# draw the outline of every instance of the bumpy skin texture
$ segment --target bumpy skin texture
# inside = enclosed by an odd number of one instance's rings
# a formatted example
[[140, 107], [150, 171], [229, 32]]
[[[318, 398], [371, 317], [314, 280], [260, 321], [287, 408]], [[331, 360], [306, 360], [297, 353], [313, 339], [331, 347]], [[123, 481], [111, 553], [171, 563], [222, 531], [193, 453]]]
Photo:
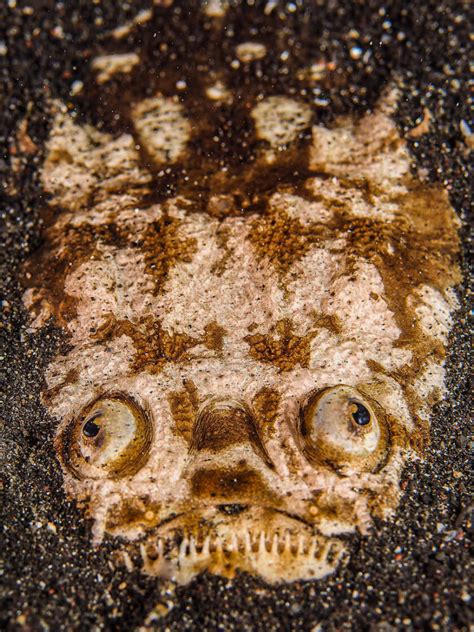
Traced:
[[[127, 539], [131, 552], [139, 546], [145, 572], [186, 582], [204, 569], [231, 576], [239, 569], [256, 573], [271, 582], [324, 577], [344, 556], [344, 533], [369, 531], [373, 517], [387, 518], [398, 503], [400, 473], [405, 459], [421, 453], [428, 436], [429, 409], [443, 394], [443, 357], [455, 301], [451, 288], [459, 279], [457, 221], [444, 192], [413, 179], [407, 150], [390, 117], [397, 95], [386, 93], [375, 110], [358, 119], [338, 120], [329, 128], [313, 124], [310, 104], [281, 94], [248, 104], [248, 126], [254, 126], [255, 159], [228, 172], [218, 169], [200, 190], [199, 169], [189, 179], [183, 167], [169, 195], [156, 195], [157, 184], [169, 175], [172, 165], [192, 163], [192, 147], [204, 126], [175, 97], [160, 94], [128, 104], [129, 132], [115, 136], [75, 122], [62, 104], [56, 104], [42, 181], [56, 212], [42, 249], [31, 263], [25, 301], [31, 310], [34, 328], [52, 318], [67, 331], [69, 347], [49, 365], [44, 402], [59, 421], [57, 445], [68, 493], [83, 503], [94, 522], [94, 537], [99, 543], [105, 532]], [[221, 85], [201, 91], [209, 115], [232, 102], [232, 94]], [[352, 396], [370, 412], [370, 425], [357, 427], [340, 400]], [[106, 416], [97, 445], [90, 436], [99, 415]], [[341, 395], [330, 401], [322, 398], [333, 392]], [[95, 65], [104, 74], [107, 64], [103, 61]]]

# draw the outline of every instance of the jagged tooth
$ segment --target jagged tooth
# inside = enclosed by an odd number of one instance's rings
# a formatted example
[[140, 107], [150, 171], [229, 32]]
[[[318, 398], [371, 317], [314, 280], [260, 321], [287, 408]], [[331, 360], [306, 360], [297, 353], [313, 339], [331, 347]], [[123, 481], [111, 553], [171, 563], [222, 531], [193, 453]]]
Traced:
[[210, 539], [211, 541], [210, 535], [207, 535], [204, 540], [203, 542], [202, 551], [201, 553], [203, 557], [205, 557], [209, 556], [210, 550]]
[[297, 555], [300, 556], [304, 554], [304, 549], [305, 539], [303, 535], [299, 535], [298, 540], [297, 551]]
[[189, 552], [192, 557], [195, 558], [197, 557], [197, 553], [195, 537], [194, 536], [190, 536], [189, 545]]
[[277, 531], [273, 536], [271, 550], [271, 552], [273, 555], [277, 555], [278, 553], [279, 539], [279, 535]]
[[267, 535], [264, 530], [260, 532], [260, 537], [258, 543], [258, 548], [259, 552], [268, 553], [267, 544]]
[[188, 537], [184, 537], [180, 544], [178, 556], [182, 559], [182, 558], [186, 557], [189, 543]]
[[310, 544], [307, 555], [310, 559], [315, 557], [318, 546], [319, 543], [317, 538], [314, 535], [311, 539]]
[[322, 545], [320, 555], [321, 559], [326, 560], [331, 550], [332, 545], [328, 542], [326, 542]]
[[246, 553], [248, 554], [251, 552], [252, 548], [251, 536], [248, 530], [245, 530], [243, 537], [244, 543], [244, 548]]

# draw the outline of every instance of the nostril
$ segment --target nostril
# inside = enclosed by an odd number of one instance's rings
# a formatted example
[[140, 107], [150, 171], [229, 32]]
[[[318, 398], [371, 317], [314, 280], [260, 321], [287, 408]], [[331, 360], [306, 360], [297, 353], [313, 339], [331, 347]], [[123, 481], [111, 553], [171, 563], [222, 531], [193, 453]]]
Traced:
[[248, 505], [240, 504], [222, 504], [217, 506], [217, 509], [221, 512], [227, 515], [231, 515], [231, 516], [240, 514], [248, 508]]

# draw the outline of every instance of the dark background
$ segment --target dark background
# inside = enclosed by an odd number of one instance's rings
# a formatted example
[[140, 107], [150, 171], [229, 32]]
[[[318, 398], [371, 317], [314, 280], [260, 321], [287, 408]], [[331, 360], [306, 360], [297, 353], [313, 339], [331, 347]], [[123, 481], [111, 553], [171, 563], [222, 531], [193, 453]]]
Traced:
[[[287, 28], [297, 49], [299, 39], [310, 39], [314, 48], [337, 63], [336, 80], [324, 90], [329, 103], [317, 116], [327, 121], [337, 114], [365, 110], [374, 104], [384, 84], [397, 82], [402, 95], [396, 118], [402, 135], [420, 122], [425, 106], [433, 114], [429, 133], [410, 142], [415, 170], [448, 188], [454, 206], [462, 219], [464, 285], [459, 288], [461, 306], [449, 344], [447, 400], [435, 409], [431, 444], [424, 460], [407, 465], [402, 484], [406, 493], [391, 524], [377, 524], [371, 538], [350, 537], [352, 554], [348, 565], [324, 581], [270, 587], [255, 578], [243, 575], [232, 582], [206, 574], [180, 589], [126, 570], [115, 562], [116, 541], [108, 541], [97, 550], [91, 547], [90, 524], [63, 493], [61, 472], [53, 451], [54, 423], [42, 407], [39, 398], [45, 365], [61, 343], [61, 334], [52, 326], [32, 336], [21, 302], [20, 264], [41, 242], [43, 196], [37, 175], [43, 159], [49, 123], [47, 100], [58, 97], [76, 107], [80, 117], [94, 121], [94, 103], [70, 97], [72, 82], [87, 79], [88, 59], [105, 46], [110, 30], [132, 18], [150, 2], [79, 1], [63, 2], [3, 0], [0, 9], [0, 203], [4, 252], [2, 276], [4, 295], [1, 335], [2, 381], [0, 464], [3, 568], [0, 623], [7, 630], [133, 630], [141, 625], [156, 605], [156, 616], [148, 617], [148, 624], [157, 629], [190, 630], [467, 630], [473, 621], [471, 596], [473, 575], [469, 552], [474, 510], [469, 491], [470, 412], [469, 370], [472, 364], [468, 283], [471, 248], [467, 141], [464, 121], [473, 129], [468, 94], [468, 2], [364, 2], [334, 1], [279, 4], [268, 18], [263, 12], [267, 3], [232, 3], [227, 19], [237, 33], [250, 33], [254, 24], [271, 36], [275, 29]], [[172, 40], [183, 57], [193, 53], [188, 42], [205, 41], [205, 25], [196, 13], [198, 3], [178, 2], [168, 11], [156, 6], [153, 20], [135, 30], [121, 45], [131, 50], [153, 35], [153, 28]], [[30, 145], [18, 142], [17, 128], [26, 115]], [[281, 77], [277, 66], [266, 69], [281, 90], [293, 79]], [[366, 61], [351, 59], [350, 48], [356, 44], [370, 53]]]

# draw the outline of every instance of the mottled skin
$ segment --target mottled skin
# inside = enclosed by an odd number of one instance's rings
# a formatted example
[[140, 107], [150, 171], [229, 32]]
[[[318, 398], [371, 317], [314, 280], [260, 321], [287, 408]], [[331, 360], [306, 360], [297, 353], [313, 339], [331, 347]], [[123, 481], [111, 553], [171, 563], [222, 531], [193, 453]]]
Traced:
[[[114, 136], [74, 122], [63, 105], [57, 103], [42, 179], [58, 215], [46, 232], [45, 244], [29, 267], [30, 287], [24, 296], [37, 328], [51, 317], [68, 333], [68, 350], [49, 365], [44, 402], [58, 421], [57, 446], [68, 494], [81, 501], [94, 521], [94, 539], [99, 542], [105, 532], [125, 537], [131, 550], [140, 543], [145, 571], [185, 582], [204, 569], [231, 576], [238, 568], [259, 574], [271, 582], [324, 576], [334, 568], [345, 550], [340, 534], [370, 530], [373, 516], [387, 518], [398, 504], [403, 461], [421, 452], [428, 435], [429, 408], [442, 397], [444, 350], [456, 300], [450, 288], [457, 282], [457, 221], [444, 192], [413, 179], [407, 150], [390, 116], [397, 97], [392, 92], [360, 120], [340, 119], [330, 128], [312, 124], [312, 108], [301, 100], [279, 95], [248, 103], [248, 123], [254, 130], [255, 160], [232, 171], [216, 170], [204, 194], [194, 169], [191, 182], [184, 167], [174, 182], [178, 193], [156, 196], [157, 184], [170, 173], [170, 166], [192, 164], [191, 141], [198, 143], [201, 126], [175, 97], [158, 95], [128, 104], [129, 132]], [[209, 114], [232, 101], [232, 94], [220, 83], [202, 90]], [[368, 424], [353, 424], [357, 402], [370, 417]], [[107, 62], [96, 62], [103, 84], [108, 78]]]

